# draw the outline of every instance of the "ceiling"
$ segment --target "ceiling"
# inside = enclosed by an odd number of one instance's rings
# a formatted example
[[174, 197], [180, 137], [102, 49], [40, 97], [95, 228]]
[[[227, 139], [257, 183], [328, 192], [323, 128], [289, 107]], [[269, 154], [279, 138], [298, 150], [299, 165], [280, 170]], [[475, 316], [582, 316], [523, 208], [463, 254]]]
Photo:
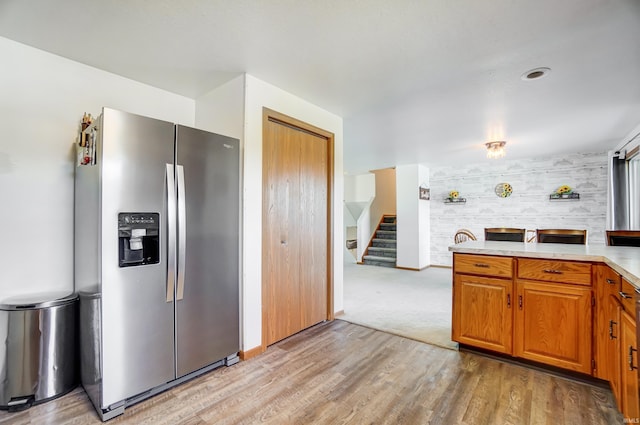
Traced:
[[[75, 0], [0, 0], [0, 36], [1, 36], [194, 99], [245, 71], [344, 118], [344, 171], [352, 173], [403, 164], [448, 165], [489, 161], [484, 156], [484, 141], [507, 140], [507, 158], [519, 158], [575, 152], [602, 152], [613, 148], [640, 123], [640, 0], [494, 0], [488, 1], [466, 0], [139, 0], [90, 2]], [[523, 81], [520, 77], [527, 69], [549, 67], [553, 71], [537, 81]]]

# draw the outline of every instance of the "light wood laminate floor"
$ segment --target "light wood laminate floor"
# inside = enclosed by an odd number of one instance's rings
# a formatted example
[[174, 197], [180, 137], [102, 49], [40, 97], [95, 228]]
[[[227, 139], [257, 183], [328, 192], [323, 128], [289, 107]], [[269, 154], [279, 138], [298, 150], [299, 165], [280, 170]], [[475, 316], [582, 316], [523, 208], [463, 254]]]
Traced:
[[[560, 424], [618, 424], [623, 422], [621, 414], [616, 410], [610, 391], [469, 353], [448, 350], [337, 320], [318, 325], [270, 347], [266, 353], [228, 368], [221, 368], [127, 409], [124, 415], [107, 422], [113, 424], [305, 424]], [[0, 412], [0, 424], [96, 424], [100, 421], [84, 392], [80, 388], [63, 397], [18, 413]]]

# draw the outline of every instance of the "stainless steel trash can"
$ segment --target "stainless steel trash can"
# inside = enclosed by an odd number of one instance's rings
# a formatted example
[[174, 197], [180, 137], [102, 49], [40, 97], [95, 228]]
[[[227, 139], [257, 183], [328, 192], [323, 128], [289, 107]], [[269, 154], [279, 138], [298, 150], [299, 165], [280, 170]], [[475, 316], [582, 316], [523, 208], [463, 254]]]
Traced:
[[31, 406], [63, 395], [75, 388], [79, 382], [78, 341], [78, 295], [65, 292], [52, 292], [9, 298], [0, 302], [0, 409], [21, 410]]

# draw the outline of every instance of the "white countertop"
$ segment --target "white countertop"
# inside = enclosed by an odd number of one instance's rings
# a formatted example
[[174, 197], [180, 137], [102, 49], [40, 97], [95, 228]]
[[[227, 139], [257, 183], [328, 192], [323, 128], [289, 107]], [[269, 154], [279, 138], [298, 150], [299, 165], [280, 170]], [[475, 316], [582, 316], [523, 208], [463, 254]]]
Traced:
[[640, 247], [627, 247], [607, 246], [603, 244], [580, 245], [574, 244], [528, 243], [489, 241], [469, 241], [449, 246], [449, 251], [462, 253], [550, 259], [597, 262], [605, 263], [615, 270], [636, 287], [640, 289]]

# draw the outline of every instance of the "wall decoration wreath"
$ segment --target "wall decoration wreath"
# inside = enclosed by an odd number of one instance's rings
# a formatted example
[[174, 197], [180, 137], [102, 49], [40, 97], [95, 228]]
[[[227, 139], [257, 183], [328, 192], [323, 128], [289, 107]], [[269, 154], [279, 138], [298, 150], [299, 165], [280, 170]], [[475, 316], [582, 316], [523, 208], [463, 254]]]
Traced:
[[511, 195], [513, 191], [513, 187], [508, 183], [498, 183], [495, 187], [495, 194], [499, 197], [505, 198], [511, 196]]

